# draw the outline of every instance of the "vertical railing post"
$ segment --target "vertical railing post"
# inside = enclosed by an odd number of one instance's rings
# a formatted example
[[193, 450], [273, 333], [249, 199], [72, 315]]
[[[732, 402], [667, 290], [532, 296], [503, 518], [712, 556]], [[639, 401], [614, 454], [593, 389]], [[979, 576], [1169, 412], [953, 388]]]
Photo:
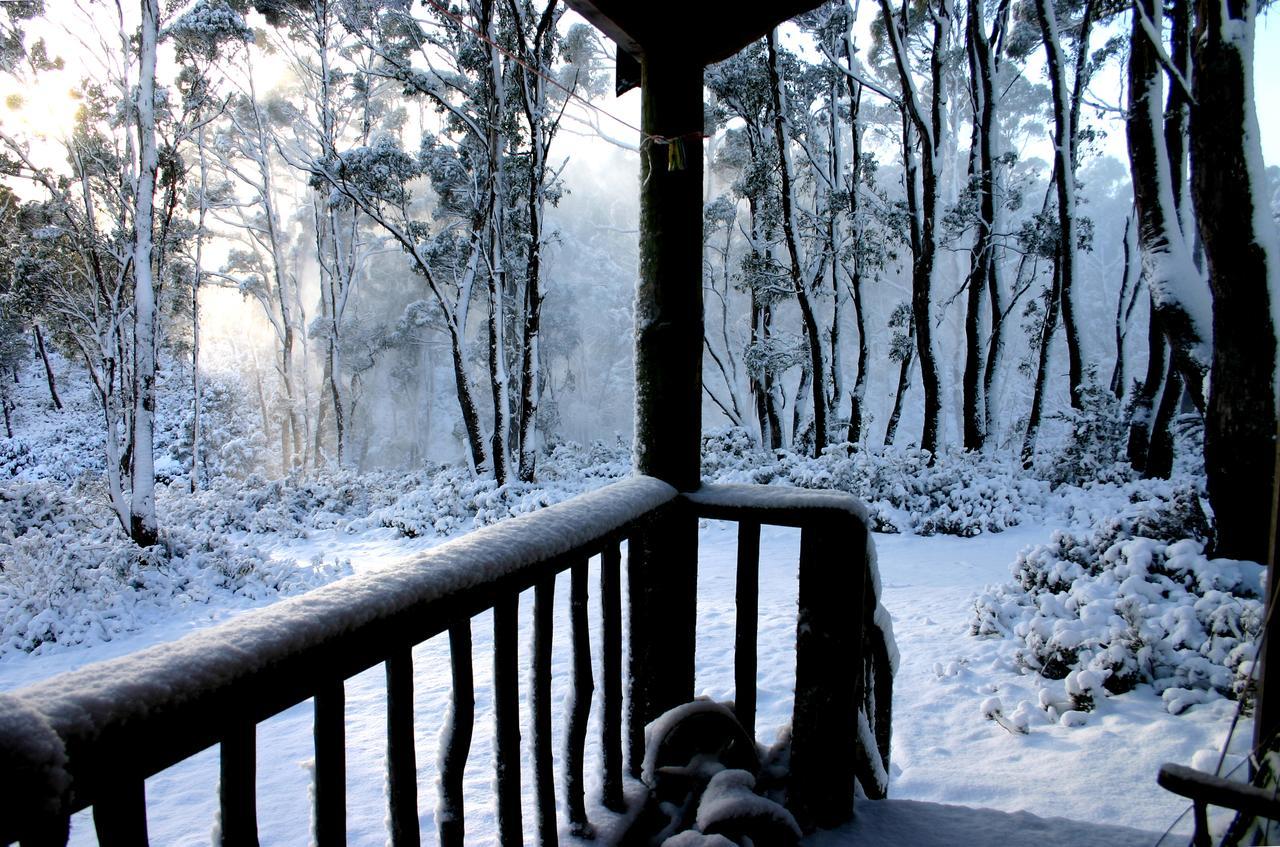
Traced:
[[535, 585], [534, 614], [532, 691], [530, 705], [533, 745], [533, 758], [538, 836], [540, 845], [547, 847], [558, 844], [558, 825], [556, 811], [552, 742], [551, 688], [553, 609], [556, 580], [553, 574], [541, 578]]
[[867, 544], [866, 527], [861, 521], [825, 519], [802, 528], [799, 570], [799, 601], [796, 650], [796, 678], [788, 806], [804, 829], [835, 826], [849, 819], [853, 813], [859, 707], [862, 701], [863, 660], [861, 639]]
[[472, 740], [475, 710], [471, 626], [469, 618], [450, 625], [449, 632], [452, 678], [452, 701], [441, 740], [439, 796], [439, 806], [437, 811], [438, 839], [441, 847], [463, 847], [465, 834], [464, 774]]
[[749, 736], [755, 738], [755, 717], [757, 698], [757, 658], [760, 539], [760, 526], [758, 522], [744, 520], [739, 524], [735, 596], [736, 616], [735, 639], [735, 714]]
[[315, 841], [319, 847], [341, 846], [346, 844], [345, 698], [344, 683], [341, 679], [323, 682], [314, 696], [314, 738], [315, 746], [313, 819], [315, 828]]
[[494, 676], [495, 762], [499, 841], [502, 847], [522, 847], [523, 837], [520, 780], [520, 741], [518, 672], [518, 595], [512, 594], [498, 600], [493, 609], [494, 633]]
[[145, 847], [149, 844], [148, 838], [144, 779], [124, 774], [114, 784], [108, 787], [94, 805], [93, 814], [98, 843], [103, 847]]
[[244, 720], [233, 725], [222, 740], [220, 754], [220, 815], [221, 847], [258, 847], [258, 836], [256, 818], [256, 725]]
[[611, 811], [623, 811], [625, 807], [622, 767], [622, 685], [621, 662], [622, 653], [621, 628], [620, 545], [615, 541], [609, 543], [601, 555], [602, 661], [603, 681], [603, 697], [601, 726], [603, 758], [602, 804]]
[[386, 659], [388, 745], [387, 749], [388, 819], [392, 844], [396, 847], [417, 847], [421, 844], [418, 812], [417, 775], [413, 710], [413, 660], [410, 646], [405, 645], [395, 649]]
[[570, 572], [571, 584], [570, 617], [573, 661], [572, 674], [572, 696], [566, 730], [566, 773], [565, 794], [572, 833], [578, 837], [594, 838], [594, 831], [588, 820], [585, 805], [585, 787], [584, 768], [587, 727], [594, 688], [590, 647], [588, 614], [588, 562], [583, 560], [573, 564]]

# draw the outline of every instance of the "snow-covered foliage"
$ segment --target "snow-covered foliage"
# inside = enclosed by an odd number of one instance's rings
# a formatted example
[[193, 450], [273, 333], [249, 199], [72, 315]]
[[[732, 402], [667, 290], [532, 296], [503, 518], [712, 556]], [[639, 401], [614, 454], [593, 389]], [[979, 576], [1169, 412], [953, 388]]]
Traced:
[[1071, 710], [1090, 711], [1101, 696], [1123, 693], [1144, 682], [1153, 686], [1170, 712], [1177, 713], [1216, 694], [1234, 698], [1248, 696], [1249, 678], [1263, 617], [1262, 566], [1249, 562], [1207, 558], [1203, 551], [1207, 526], [1194, 488], [1129, 484], [1130, 502], [1110, 518], [1098, 518], [1082, 508], [1075, 513], [1090, 530], [1078, 532], [1056, 531], [1049, 543], [1022, 550], [1013, 566], [1013, 582], [988, 588], [976, 602], [970, 629], [974, 635], [1013, 638], [1018, 645], [1013, 655], [1016, 664], [1050, 679], [1064, 679]]
[[[68, 483], [87, 475], [101, 475], [104, 471], [102, 412], [86, 381], [61, 357], [51, 353], [56, 368], [61, 374], [59, 388], [64, 407], [57, 411], [50, 406], [44, 381], [32, 370], [14, 389], [14, 438], [0, 437], [0, 479], [51, 480]], [[239, 374], [213, 371], [202, 374], [202, 419], [201, 480], [245, 473], [262, 466], [265, 444], [255, 416], [245, 414], [249, 395]], [[155, 442], [157, 478], [165, 483], [189, 473], [192, 449], [191, 378], [189, 370], [165, 356], [158, 378]]]
[[208, 528], [173, 525], [159, 545], [141, 550], [122, 533], [101, 496], [95, 497], [90, 483], [80, 482], [68, 488], [56, 483], [7, 480], [0, 485], [0, 639], [0, 657], [13, 651], [44, 652], [51, 646], [106, 640], [169, 616], [175, 607], [209, 602], [218, 595], [254, 601], [305, 590], [341, 575], [339, 565], [274, 560], [250, 542]]
[[749, 435], [739, 428], [703, 436], [703, 480], [771, 484], [846, 491], [862, 499], [868, 508], [874, 531], [975, 536], [984, 532], [998, 532], [1020, 523], [1024, 516], [1044, 503], [1050, 488], [1048, 483], [1030, 476], [1010, 457], [946, 451], [933, 458], [928, 452], [912, 447], [854, 448], [848, 444], [833, 446], [816, 459], [787, 451], [774, 455], [755, 448]]

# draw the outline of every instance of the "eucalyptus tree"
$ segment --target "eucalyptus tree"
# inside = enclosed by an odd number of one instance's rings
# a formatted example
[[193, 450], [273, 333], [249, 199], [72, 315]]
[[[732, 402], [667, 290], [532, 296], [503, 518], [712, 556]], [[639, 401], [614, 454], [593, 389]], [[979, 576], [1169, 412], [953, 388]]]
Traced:
[[965, 319], [965, 363], [963, 379], [963, 442], [966, 449], [983, 449], [988, 435], [989, 407], [987, 396], [990, 386], [985, 374], [993, 372], [994, 362], [984, 361], [981, 331], [983, 297], [985, 293], [989, 303], [990, 343], [987, 355], [993, 359], [999, 356], [1003, 307], [996, 242], [999, 184], [999, 97], [996, 86], [1000, 70], [1000, 59], [1011, 6], [1010, 0], [999, 0], [989, 32], [986, 27], [983, 0], [969, 0], [967, 7], [965, 47], [969, 66], [972, 132], [969, 158], [971, 188], [977, 195], [976, 233], [971, 251], [970, 271], [966, 283], [967, 293]]
[[[539, 341], [546, 234], [544, 210], [560, 196], [558, 169], [551, 165], [551, 147], [559, 126], [564, 91], [575, 83], [548, 85], [557, 51], [559, 9], [554, 1], [538, 9], [528, 3], [473, 0], [460, 10], [432, 4], [419, 16], [399, 2], [367, 4], [360, 36], [377, 61], [371, 72], [400, 85], [404, 93], [429, 105], [433, 117], [422, 128], [417, 154], [408, 154], [399, 140], [379, 136], [363, 146], [341, 151], [313, 170], [313, 179], [350, 198], [411, 255], [444, 315], [454, 359], [455, 380], [474, 467], [489, 466], [500, 484], [509, 478], [514, 440], [521, 475], [532, 479], [539, 390]], [[488, 383], [491, 389], [492, 429], [485, 440], [470, 383], [467, 325], [474, 289], [482, 284], [487, 295]], [[422, 209], [411, 209], [408, 181], [425, 176], [432, 189], [434, 232], [421, 218]], [[405, 180], [396, 186], [369, 183], [362, 163], [386, 155], [397, 159], [392, 178]], [[521, 371], [519, 393], [513, 398], [508, 374], [513, 364]], [[520, 404], [516, 424], [512, 425], [512, 402]], [[439, 272], [455, 278], [446, 284]]]
[[1218, 555], [1266, 562], [1273, 534], [1271, 526], [1276, 442], [1276, 298], [1280, 288], [1280, 245], [1275, 220], [1269, 214], [1254, 95], [1253, 36], [1259, 5], [1255, 0], [1229, 0], [1222, 3], [1197, 1], [1192, 66], [1193, 106], [1190, 123], [1192, 196], [1202, 239], [1213, 302], [1213, 361], [1206, 419], [1206, 467], [1209, 498], [1215, 514]]
[[[1185, 388], [1198, 410], [1205, 409], [1203, 384], [1210, 364], [1212, 325], [1209, 291], [1192, 256], [1194, 229], [1187, 174], [1186, 135], [1190, 104], [1190, 5], [1184, 0], [1173, 3], [1168, 16], [1172, 23], [1169, 52], [1164, 51], [1163, 9], [1141, 0], [1133, 5], [1128, 71], [1129, 116], [1126, 125], [1142, 263], [1151, 305], [1148, 374], [1134, 404], [1130, 427], [1129, 455], [1132, 463], [1150, 476], [1168, 476], [1173, 466], [1171, 422]], [[1168, 98], [1161, 112], [1166, 74], [1170, 81]], [[1161, 398], [1153, 418], [1152, 411], [1157, 394]]]
[[[822, 142], [808, 118], [808, 99], [789, 89], [809, 81], [796, 59], [779, 51], [776, 32], [772, 31], [766, 38], [772, 117], [779, 180], [780, 222], [786, 254], [788, 277], [800, 312], [808, 358], [793, 411], [793, 443], [800, 446], [805, 428], [801, 413], [805, 386], [811, 390], [812, 454], [819, 457], [829, 440], [827, 379], [833, 365], [828, 361], [813, 295], [826, 273], [833, 249], [831, 232], [824, 220], [830, 215], [820, 187], [812, 190], [813, 206], [803, 210], [801, 196], [801, 174], [795, 165], [792, 146], [797, 146], [811, 164], [813, 178], [831, 180], [830, 176], [822, 173], [819, 163], [823, 154], [814, 148]], [[787, 85], [787, 76], [792, 77], [792, 86]], [[784, 63], [790, 66], [790, 74], [783, 67]]]
[[[100, 53], [86, 58], [102, 70], [81, 84], [81, 105], [73, 131], [65, 143], [68, 171], [60, 174], [34, 164], [29, 142], [1, 133], [8, 176], [31, 180], [44, 195], [25, 209], [25, 238], [12, 280], [28, 303], [52, 326], [59, 341], [76, 352], [88, 371], [103, 413], [108, 492], [113, 511], [126, 533], [141, 547], [156, 543], [159, 530], [154, 497], [154, 432], [159, 313], [170, 258], [187, 233], [176, 217], [183, 167], [175, 148], [193, 127], [192, 114], [170, 100], [155, 78], [162, 25], [157, 2], [141, 0], [139, 18], [131, 18], [120, 3], [104, 14], [112, 18], [89, 22], [119, 37], [99, 39]], [[162, 203], [155, 204], [158, 185]]]
[[911, 15], [912, 4], [906, 2], [895, 12], [889, 0], [879, 0], [885, 37], [897, 72], [903, 113], [903, 147], [909, 207], [912, 250], [912, 318], [924, 392], [924, 421], [920, 444], [923, 449], [935, 454], [939, 446], [941, 407], [941, 382], [935, 346], [932, 294], [938, 239], [940, 189], [947, 89], [943, 76], [947, 50], [950, 46], [956, 14], [952, 0], [930, 0], [923, 8], [933, 31], [927, 48], [929, 89], [928, 100], [917, 81], [907, 37], [913, 30]]
[[526, 135], [525, 144], [513, 151], [517, 177], [523, 190], [523, 204], [512, 197], [512, 231], [514, 253], [524, 253], [519, 402], [516, 438], [519, 477], [532, 482], [536, 472], [536, 432], [543, 379], [541, 362], [542, 312], [546, 266], [542, 252], [553, 236], [546, 226], [547, 204], [556, 205], [563, 190], [560, 178], [563, 165], [557, 168], [550, 157], [569, 101], [568, 94], [590, 84], [590, 71], [566, 66], [567, 73], [557, 73], [555, 55], [566, 47], [558, 29], [563, 10], [557, 0], [548, 0], [540, 11], [529, 0], [507, 0], [515, 66], [508, 65]]
[[[1023, 462], [1029, 462], [1035, 449], [1045, 403], [1051, 349], [1060, 314], [1068, 353], [1068, 388], [1071, 407], [1080, 409], [1085, 375], [1085, 359], [1076, 302], [1077, 252], [1089, 244], [1090, 229], [1077, 214], [1076, 177], [1081, 139], [1085, 136], [1081, 113], [1088, 87], [1100, 60], [1110, 54], [1106, 50], [1091, 58], [1090, 40], [1099, 11], [1099, 0], [1073, 0], [1060, 6], [1049, 0], [1031, 0], [1030, 6], [1019, 9], [1023, 17], [1011, 35], [1011, 51], [1025, 57], [1037, 46], [1043, 46], [1050, 85], [1050, 104], [1054, 122], [1052, 187], [1056, 211], [1050, 222], [1041, 212], [1041, 229], [1052, 248], [1053, 275], [1047, 294], [1044, 321], [1039, 334], [1038, 359], [1031, 406], [1022, 443]], [[1025, 18], [1034, 16], [1034, 24]], [[1046, 194], [1046, 211], [1050, 195]]]
[[794, 345], [774, 330], [774, 308], [794, 296], [789, 278], [774, 255], [780, 228], [781, 206], [777, 174], [776, 138], [772, 125], [772, 98], [764, 43], [756, 42], [729, 59], [707, 69], [705, 81], [715, 96], [717, 121], [741, 120], [741, 127], [727, 129], [717, 147], [714, 165], [735, 172], [732, 195], [748, 207], [744, 231], [747, 246], [740, 260], [739, 280], [750, 296], [751, 327], [749, 344], [744, 354], [762, 447], [779, 450], [784, 439], [781, 375], [796, 364]]
[[[180, 67], [175, 86], [183, 99], [184, 111], [192, 116], [188, 145], [194, 148], [194, 175], [186, 186], [187, 205], [195, 216], [188, 254], [190, 285], [192, 392], [192, 465], [189, 477], [190, 490], [194, 492], [200, 485], [202, 458], [201, 420], [203, 385], [200, 357], [201, 349], [200, 290], [205, 272], [205, 247], [210, 238], [209, 217], [212, 207], [230, 200], [224, 186], [212, 185], [211, 160], [208, 145], [211, 123], [224, 112], [227, 100], [218, 91], [219, 78], [213, 67], [220, 57], [252, 40], [252, 33], [240, 13], [221, 0], [199, 0], [189, 10], [167, 27], [166, 35], [175, 45], [176, 58]], [[170, 182], [176, 196], [176, 179]]]

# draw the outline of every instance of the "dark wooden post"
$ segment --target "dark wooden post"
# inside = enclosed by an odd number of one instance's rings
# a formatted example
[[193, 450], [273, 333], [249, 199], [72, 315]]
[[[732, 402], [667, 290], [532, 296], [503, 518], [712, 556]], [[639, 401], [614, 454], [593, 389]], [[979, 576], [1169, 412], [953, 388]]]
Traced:
[[799, 612], [797, 629], [795, 699], [792, 724], [791, 777], [787, 805], [805, 831], [836, 826], [853, 816], [855, 767], [858, 742], [858, 709], [863, 699], [862, 613], [864, 609], [866, 529], [861, 521], [840, 522], [828, 521], [804, 527], [802, 531], [799, 570]]
[[[659, 57], [642, 59], [642, 120], [640, 240], [640, 275], [636, 301], [636, 415], [635, 460], [638, 472], [660, 478], [685, 492], [700, 486], [701, 364], [703, 343], [702, 278], [703, 72], [700, 59], [663, 53]], [[666, 512], [629, 545], [631, 652], [629, 735], [632, 773], [639, 771], [643, 726], [666, 710], [693, 699], [696, 606], [697, 519], [681, 510]]]
[[1280, 573], [1280, 424], [1278, 424], [1275, 454], [1275, 471], [1272, 492], [1270, 538], [1267, 566], [1267, 590], [1265, 630], [1261, 637], [1261, 651], [1256, 688], [1256, 701], [1253, 743], [1254, 749], [1268, 749], [1274, 745], [1275, 737], [1280, 728], [1280, 650], [1275, 640], [1280, 634], [1280, 617], [1273, 623], [1270, 612], [1280, 598], [1280, 587], [1277, 583], [1277, 577]]
[[636, 463], [639, 472], [665, 480], [681, 490], [694, 490], [700, 485], [701, 369], [703, 343], [702, 278], [703, 72], [700, 63], [682, 63], [662, 53], [662, 58], [642, 62], [642, 120], [640, 242], [640, 276], [635, 307]]

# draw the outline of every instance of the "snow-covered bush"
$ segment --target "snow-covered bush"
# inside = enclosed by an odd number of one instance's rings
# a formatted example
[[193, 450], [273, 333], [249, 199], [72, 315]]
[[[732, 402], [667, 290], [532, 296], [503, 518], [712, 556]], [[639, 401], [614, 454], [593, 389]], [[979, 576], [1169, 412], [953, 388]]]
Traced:
[[220, 594], [251, 601], [301, 591], [339, 576], [337, 565], [274, 560], [253, 545], [220, 532], [178, 526], [165, 533], [164, 543], [145, 549], [137, 548], [120, 530], [114, 517], [86, 483], [67, 488], [56, 483], [9, 481], [0, 484], [0, 656], [13, 651], [42, 652], [53, 646], [106, 640], [170, 616], [175, 607], [208, 602]]
[[492, 478], [478, 478], [462, 466], [437, 466], [427, 470], [393, 502], [370, 512], [368, 518], [353, 527], [376, 526], [392, 527], [411, 537], [428, 535], [445, 536], [470, 528], [491, 524], [510, 516], [531, 512], [616, 480], [629, 473], [631, 466], [629, 449], [597, 443], [586, 448], [570, 443], [560, 443], [539, 461], [539, 482], [511, 481], [499, 487]]
[[1014, 662], [1049, 679], [1067, 679], [1067, 692], [1077, 710], [1091, 709], [1101, 689], [1116, 695], [1148, 682], [1164, 697], [1167, 709], [1176, 713], [1214, 693], [1234, 698], [1245, 695], [1263, 613], [1262, 566], [1249, 562], [1207, 558], [1203, 552], [1203, 518], [1193, 489], [1174, 489], [1163, 501], [1139, 500], [1113, 519], [1099, 521], [1090, 534], [1056, 532], [1049, 543], [1021, 551], [1013, 567], [1014, 581], [989, 588], [976, 602], [970, 631], [976, 635], [996, 635], [1015, 639]]
[[975, 536], [984, 532], [999, 532], [1017, 524], [1029, 513], [1044, 504], [1050, 485], [1027, 474], [1010, 458], [947, 450], [934, 457], [915, 447], [860, 448], [846, 443], [828, 448], [819, 459], [781, 450], [776, 457], [755, 447], [750, 435], [738, 428], [703, 436], [703, 478], [711, 482], [742, 482], [840, 490], [854, 494], [868, 506], [874, 531]]
[[362, 474], [343, 469], [331, 469], [270, 480], [254, 473], [243, 479], [220, 478], [207, 488], [190, 494], [179, 486], [158, 491], [158, 503], [163, 523], [221, 532], [276, 533], [291, 537], [303, 537], [311, 530], [343, 527], [395, 502], [403, 494], [421, 483], [421, 474], [373, 471]]
[[1053, 416], [1067, 427], [1066, 437], [1059, 446], [1040, 453], [1034, 463], [1037, 475], [1056, 486], [1064, 484], [1081, 485], [1101, 483], [1124, 483], [1135, 475], [1126, 460], [1125, 448], [1128, 434], [1127, 419], [1114, 395], [1098, 383], [1096, 374], [1091, 370], [1080, 389], [1080, 409], [1069, 407]]

